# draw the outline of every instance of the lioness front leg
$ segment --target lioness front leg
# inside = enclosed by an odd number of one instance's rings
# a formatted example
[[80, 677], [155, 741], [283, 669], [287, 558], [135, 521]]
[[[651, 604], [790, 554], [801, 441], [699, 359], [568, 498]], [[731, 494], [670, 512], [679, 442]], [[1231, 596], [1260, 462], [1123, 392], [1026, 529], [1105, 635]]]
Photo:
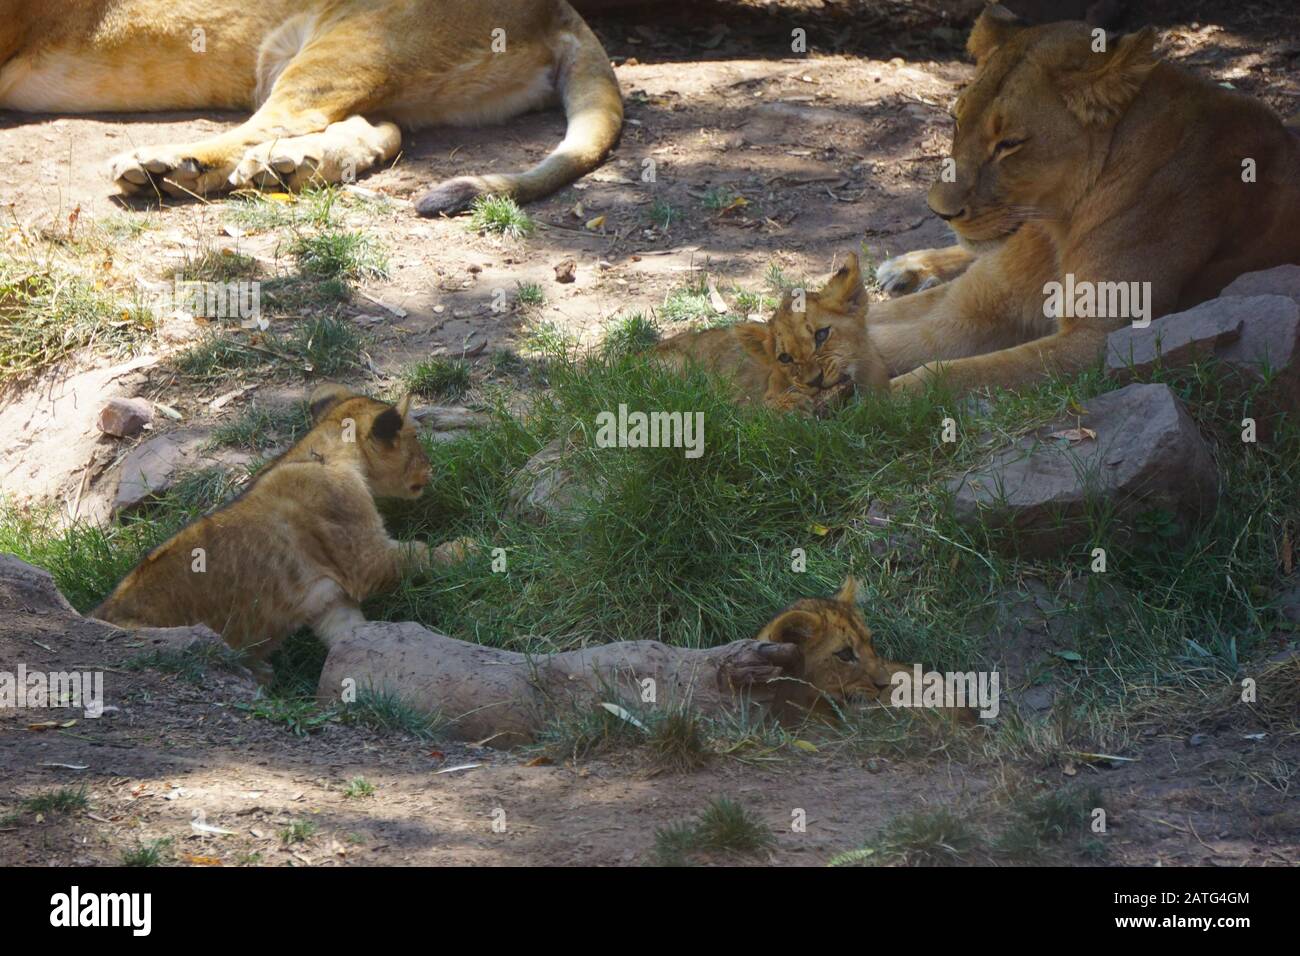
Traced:
[[274, 140], [255, 146], [246, 152], [229, 179], [231, 187], [281, 188], [296, 192], [308, 186], [352, 181], [360, 174], [397, 155], [401, 144], [401, 132], [395, 124], [388, 122], [372, 124], [359, 115], [333, 124], [320, 133]]
[[989, 353], [945, 361], [937, 359], [891, 380], [891, 390], [896, 393], [924, 390], [934, 378], [939, 378], [948, 386], [959, 392], [986, 386], [1014, 388], [1039, 382], [1052, 375], [1074, 375], [1096, 363], [1105, 346], [1106, 329], [1080, 325], [1069, 330]]
[[[366, 58], [368, 29], [363, 17], [351, 17], [337, 20], [308, 41], [281, 71], [264, 103], [245, 123], [223, 134], [191, 144], [139, 148], [110, 160], [110, 175], [125, 195], [161, 191], [179, 197], [220, 193], [234, 187], [237, 168], [254, 147], [327, 132], [332, 123], [344, 127], [336, 137], [277, 152], [273, 145], [265, 153], [266, 164], [307, 165], [308, 154], [318, 154], [323, 164], [328, 152], [338, 153], [346, 136], [354, 137], [352, 153], [358, 153], [357, 136], [372, 144], [380, 154], [397, 152], [390, 123], [371, 126], [359, 117], [389, 80], [381, 61]], [[257, 155], [247, 169], [250, 178], [258, 168]], [[360, 123], [343, 124], [352, 117]], [[360, 129], [364, 123], [373, 133]]]
[[875, 274], [882, 291], [893, 296], [926, 290], [955, 278], [963, 273], [976, 257], [964, 247], [956, 244], [947, 248], [915, 250], [886, 260], [876, 267]]

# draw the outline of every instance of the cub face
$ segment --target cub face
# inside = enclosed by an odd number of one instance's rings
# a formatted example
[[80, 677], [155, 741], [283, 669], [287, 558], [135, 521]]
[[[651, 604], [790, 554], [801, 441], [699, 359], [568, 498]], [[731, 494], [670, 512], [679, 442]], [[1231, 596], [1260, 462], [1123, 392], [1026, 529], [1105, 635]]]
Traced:
[[987, 6], [973, 28], [966, 47], [976, 60], [976, 74], [953, 108], [952, 175], [934, 183], [928, 197], [930, 208], [948, 223], [962, 243], [976, 252], [994, 247], [1028, 220], [1067, 218], [1085, 185], [1097, 138], [1109, 135], [1157, 62], [1153, 50], [1156, 33], [1151, 28], [1106, 42], [1105, 51], [1096, 51], [1093, 33], [1086, 24], [1063, 22], [1029, 28], [1002, 6]]
[[351, 434], [362, 463], [366, 480], [374, 496], [407, 499], [419, 498], [429, 480], [430, 464], [414, 423], [409, 415], [411, 396], [405, 396], [398, 404], [394, 405], [359, 395], [341, 385], [327, 384], [316, 388], [308, 399], [315, 432]]
[[[869, 340], [866, 327], [867, 299], [856, 254], [849, 254], [845, 263], [820, 291], [800, 295], [786, 291], [775, 314], [766, 324], [748, 323], [735, 329], [744, 347], [771, 370], [773, 384], [785, 384], [784, 392], [814, 399], [820, 393], [849, 383], [882, 388], [888, 384], [888, 374]], [[776, 396], [769, 389], [769, 400]]]
[[890, 690], [892, 674], [908, 667], [881, 658], [875, 650], [871, 632], [856, 604], [856, 581], [850, 576], [835, 596], [829, 599], [807, 598], [797, 601], [779, 614], [757, 635], [756, 640], [796, 644], [802, 649], [804, 660], [804, 678], [817, 689], [840, 700], [859, 694], [874, 698]]

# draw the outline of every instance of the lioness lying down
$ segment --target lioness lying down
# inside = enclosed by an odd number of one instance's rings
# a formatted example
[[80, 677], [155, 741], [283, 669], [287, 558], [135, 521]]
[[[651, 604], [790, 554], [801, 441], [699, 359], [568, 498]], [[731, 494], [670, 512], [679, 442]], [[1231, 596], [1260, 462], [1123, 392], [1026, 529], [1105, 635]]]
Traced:
[[274, 186], [291, 189], [350, 179], [399, 154], [403, 126], [496, 122], [558, 100], [568, 116], [568, 134], [553, 153], [527, 173], [460, 177], [437, 185], [416, 203], [421, 214], [459, 211], [481, 193], [507, 194], [524, 201], [548, 195], [594, 168], [614, 144], [622, 125], [622, 103], [616, 79], [598, 39], [564, 0], [0, 0], [0, 109], [40, 112], [149, 111], [185, 109], [253, 110], [251, 118], [232, 130], [197, 142], [141, 146], [110, 161], [110, 175], [124, 193], [213, 194], [236, 188]]
[[90, 615], [121, 626], [173, 626], [206, 624], [234, 648], [248, 650], [260, 665], [284, 637], [307, 625], [328, 645], [363, 620], [359, 607], [366, 596], [395, 586], [405, 573], [463, 557], [463, 546], [457, 541], [434, 549], [421, 542], [401, 543], [388, 536], [372, 497], [415, 498], [421, 494], [429, 476], [429, 462], [408, 414], [409, 397], [396, 406], [357, 395], [337, 385], [322, 385], [309, 398], [314, 427], [299, 442], [268, 466], [238, 498], [187, 526], [150, 553]]
[[[882, 264], [876, 274], [887, 290], [920, 292], [872, 306], [872, 336], [895, 375], [894, 390], [920, 388], [941, 369], [955, 388], [1027, 385], [1053, 372], [1072, 374], [1099, 361], [1107, 334], [1135, 319], [1155, 318], [1208, 300], [1239, 274], [1300, 260], [1300, 137], [1263, 104], [1156, 59], [1154, 29], [1107, 40], [1104, 51], [1082, 22], [1025, 27], [996, 5], [983, 12], [968, 39], [977, 74], [954, 105], [953, 174], [933, 183], [928, 204], [954, 230], [962, 248], [914, 252]], [[1086, 297], [1054, 310], [1052, 282]]]
[[785, 291], [773, 317], [766, 322], [745, 322], [726, 327], [681, 333], [659, 343], [654, 352], [655, 357], [680, 369], [695, 362], [733, 378], [741, 403], [760, 403], [782, 410], [814, 411], [856, 387], [882, 389], [888, 385], [888, 371], [868, 336], [867, 299], [856, 254], [850, 253], [842, 266], [819, 292]]

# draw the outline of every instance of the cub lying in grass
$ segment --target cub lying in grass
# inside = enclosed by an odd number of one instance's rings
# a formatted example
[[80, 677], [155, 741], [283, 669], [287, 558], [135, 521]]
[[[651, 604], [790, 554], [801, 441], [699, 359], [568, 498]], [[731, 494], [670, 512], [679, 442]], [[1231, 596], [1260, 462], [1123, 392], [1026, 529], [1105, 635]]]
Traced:
[[817, 690], [841, 701], [857, 695], [888, 701], [892, 676], [895, 672], [911, 672], [912, 665], [885, 660], [877, 654], [870, 629], [856, 604], [857, 586], [855, 579], [850, 576], [832, 598], [803, 598], [788, 607], [771, 620], [756, 636], [757, 641], [796, 644], [803, 651], [803, 678]]
[[[756, 641], [795, 644], [802, 652], [802, 677], [819, 695], [813, 706], [824, 704], [827, 698], [840, 703], [856, 697], [890, 705], [893, 688], [893, 676], [898, 673], [911, 674], [915, 665], [885, 660], [876, 652], [871, 631], [856, 603], [857, 585], [853, 577], [847, 577], [839, 592], [830, 598], [802, 598], [776, 616], [756, 636]], [[944, 706], [930, 709], [963, 723], [973, 723], [978, 719], [976, 710], [966, 707]]]
[[364, 620], [358, 606], [368, 595], [395, 586], [406, 572], [457, 557], [457, 543], [435, 550], [421, 542], [401, 543], [389, 537], [372, 497], [417, 498], [429, 478], [429, 462], [408, 414], [409, 396], [396, 406], [352, 393], [340, 385], [322, 385], [311, 394], [312, 430], [266, 469], [239, 497], [186, 527], [150, 553], [90, 615], [121, 626], [174, 626], [204, 624], [221, 634], [233, 648], [249, 650], [260, 669], [278, 641], [307, 625], [328, 645]]
[[857, 256], [853, 253], [819, 292], [787, 291], [769, 322], [745, 322], [728, 327], [679, 334], [659, 343], [653, 354], [678, 368], [694, 361], [733, 378], [741, 403], [759, 403], [782, 410], [817, 411], [856, 388], [886, 389], [889, 384], [888, 368], [869, 338], [866, 319], [868, 305]]

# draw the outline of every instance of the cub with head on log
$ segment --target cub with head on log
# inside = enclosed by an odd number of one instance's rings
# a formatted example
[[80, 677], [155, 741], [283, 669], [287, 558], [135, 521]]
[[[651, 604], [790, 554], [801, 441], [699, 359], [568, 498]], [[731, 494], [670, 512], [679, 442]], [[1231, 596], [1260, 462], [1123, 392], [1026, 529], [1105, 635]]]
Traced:
[[566, 0], [203, 0], [0, 0], [0, 109], [60, 113], [227, 109], [253, 111], [245, 123], [199, 141], [141, 146], [110, 160], [110, 175], [124, 194], [194, 196], [257, 187], [297, 190], [309, 184], [345, 182], [398, 156], [402, 127], [499, 122], [538, 107], [561, 103], [569, 120], [566, 136], [556, 149], [536, 167], [520, 173], [463, 176], [440, 183], [416, 202], [422, 215], [458, 212], [482, 194], [511, 195], [523, 202], [548, 195], [593, 169], [614, 145], [624, 118], [618, 83], [600, 41]]
[[[756, 637], [757, 641], [791, 644], [799, 648], [803, 663], [792, 668], [806, 684], [809, 694], [794, 696], [794, 701], [813, 711], [829, 712], [828, 701], [837, 705], [856, 699], [874, 701], [883, 705], [891, 705], [895, 674], [912, 675], [915, 665], [886, 660], [876, 652], [871, 631], [857, 603], [857, 583], [851, 575], [832, 598], [801, 598], [773, 618]], [[930, 709], [948, 718], [964, 724], [977, 722], [979, 713], [970, 707], [945, 705]]]
[[867, 317], [868, 305], [857, 256], [851, 252], [842, 266], [820, 291], [786, 290], [772, 318], [765, 322], [745, 322], [723, 328], [681, 333], [656, 346], [654, 356], [679, 368], [695, 362], [733, 378], [739, 401], [786, 410], [817, 412], [858, 388], [882, 389], [888, 386], [888, 371], [868, 335]]
[[873, 307], [873, 338], [895, 374], [894, 390], [919, 389], [939, 373], [958, 391], [983, 386], [1019, 387], [1055, 374], [1072, 375], [1100, 361], [1108, 333], [1130, 323], [1181, 311], [1214, 296], [1242, 273], [1300, 261], [1300, 137], [1264, 104], [1158, 59], [1153, 28], [1111, 38], [1075, 21], [1027, 27], [1001, 6], [990, 6], [978, 18], [967, 45], [977, 64], [973, 80], [956, 100], [950, 172], [929, 191], [929, 205], [954, 231], [962, 248], [919, 252], [882, 263], [876, 274], [887, 292], [933, 286]]
[[794, 644], [801, 649], [803, 656], [803, 679], [816, 690], [840, 701], [856, 696], [888, 701], [892, 675], [897, 672], [911, 672], [912, 665], [884, 660], [875, 650], [872, 634], [857, 604], [857, 583], [851, 575], [832, 598], [801, 598], [773, 618], [756, 637], [757, 641]]
[[221, 634], [230, 646], [249, 651], [265, 677], [265, 660], [280, 640], [306, 625], [327, 645], [364, 620], [359, 606], [367, 596], [395, 586], [405, 574], [464, 556], [460, 541], [434, 549], [422, 542], [398, 542], [388, 535], [373, 497], [417, 498], [429, 479], [429, 461], [408, 413], [409, 397], [395, 406], [353, 393], [340, 385], [322, 385], [311, 394], [312, 430], [265, 469], [239, 497], [182, 529], [134, 568], [90, 616], [118, 625], [163, 627], [204, 624]]

